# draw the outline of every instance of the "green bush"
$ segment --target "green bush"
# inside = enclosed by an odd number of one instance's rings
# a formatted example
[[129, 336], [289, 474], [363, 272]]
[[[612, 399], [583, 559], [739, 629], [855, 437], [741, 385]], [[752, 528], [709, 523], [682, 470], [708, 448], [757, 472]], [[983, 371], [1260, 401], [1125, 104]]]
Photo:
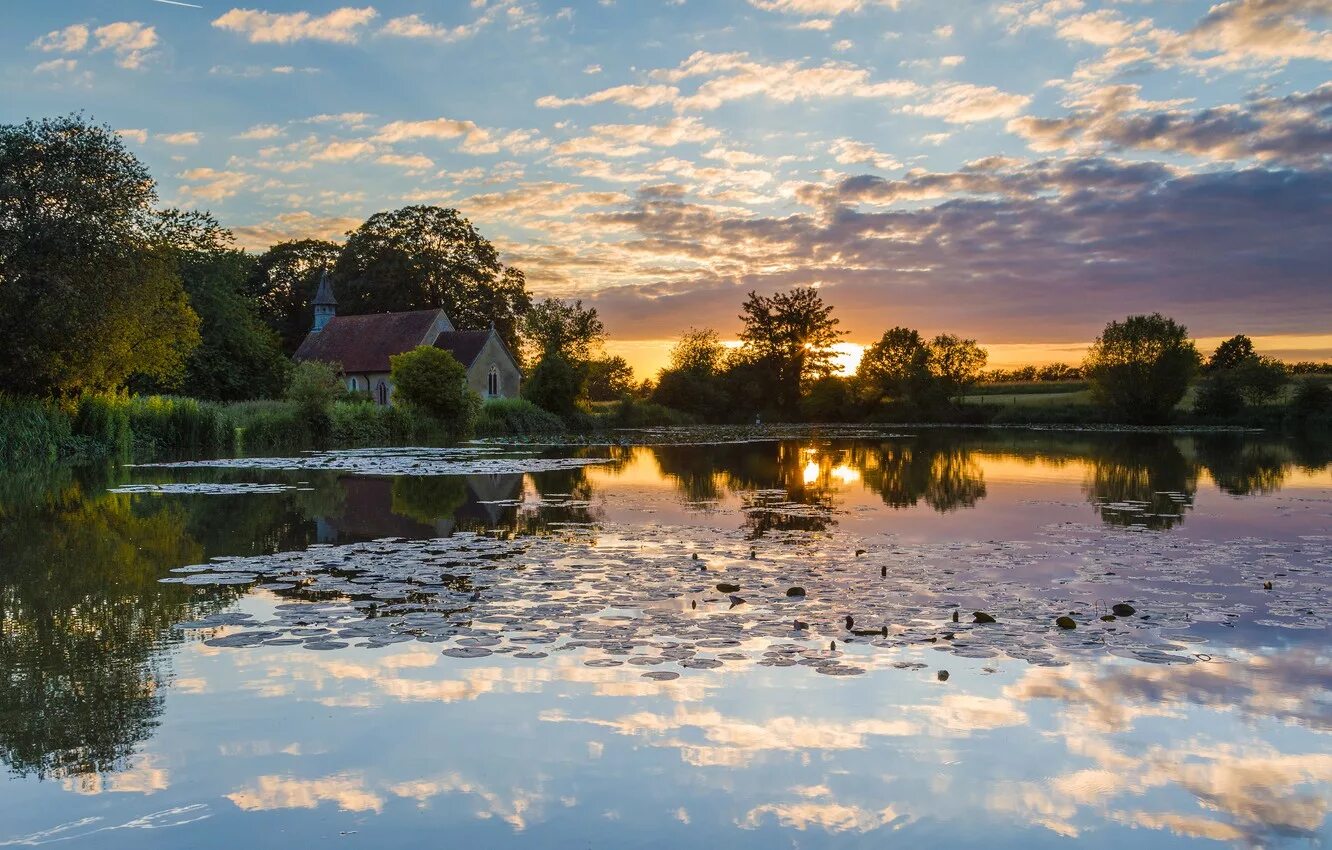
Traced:
[[563, 432], [565, 425], [560, 418], [525, 399], [495, 399], [486, 402], [482, 407], [476, 423], [476, 433], [485, 436], [523, 436]]
[[431, 346], [420, 346], [408, 352], [390, 357], [395, 405], [407, 406], [417, 413], [430, 419], [452, 440], [464, 438], [472, 433], [481, 402], [479, 396], [468, 386], [466, 369], [450, 352]]
[[332, 426], [332, 410], [334, 403], [344, 395], [345, 391], [339, 376], [339, 366], [310, 360], [296, 365], [292, 371], [286, 394], [287, 400], [293, 404], [306, 431], [318, 442], [326, 441]]

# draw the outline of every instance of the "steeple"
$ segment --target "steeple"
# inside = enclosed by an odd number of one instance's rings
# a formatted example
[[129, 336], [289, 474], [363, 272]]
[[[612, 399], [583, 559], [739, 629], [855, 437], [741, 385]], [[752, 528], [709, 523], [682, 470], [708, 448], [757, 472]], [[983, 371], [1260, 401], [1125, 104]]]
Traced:
[[321, 272], [319, 285], [313, 302], [314, 314], [314, 320], [311, 333], [319, 333], [324, 327], [336, 314], [336, 300], [333, 294], [331, 282], [326, 269]]

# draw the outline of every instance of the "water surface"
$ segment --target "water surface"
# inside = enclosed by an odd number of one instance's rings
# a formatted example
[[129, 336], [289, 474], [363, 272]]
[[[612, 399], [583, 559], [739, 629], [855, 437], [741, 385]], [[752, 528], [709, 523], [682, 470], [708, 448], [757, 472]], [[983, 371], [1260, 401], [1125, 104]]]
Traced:
[[119, 847], [399, 846], [411, 841], [492, 847], [869, 846], [962, 840], [1007, 847], [1086, 844], [1312, 846], [1332, 837], [1332, 667], [1327, 631], [1332, 545], [1332, 472], [1327, 445], [1255, 436], [925, 430], [909, 433], [789, 433], [784, 440], [708, 444], [706, 431], [659, 446], [366, 451], [291, 458], [7, 475], [0, 485], [0, 760], [0, 845]]

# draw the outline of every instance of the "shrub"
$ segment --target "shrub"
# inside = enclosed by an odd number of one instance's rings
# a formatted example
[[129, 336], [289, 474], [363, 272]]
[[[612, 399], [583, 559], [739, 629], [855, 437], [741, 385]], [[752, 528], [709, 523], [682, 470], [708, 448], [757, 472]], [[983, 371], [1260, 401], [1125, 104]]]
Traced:
[[465, 437], [473, 431], [481, 398], [468, 386], [466, 368], [449, 352], [432, 346], [420, 346], [408, 352], [390, 357], [395, 403], [409, 406], [414, 410], [431, 419], [453, 439]]
[[287, 400], [295, 406], [297, 414], [309, 434], [317, 440], [324, 440], [330, 432], [332, 423], [331, 419], [333, 403], [345, 393], [339, 377], [339, 367], [332, 364], [313, 361], [306, 361], [296, 365], [291, 374], [286, 394]]
[[564, 430], [564, 423], [556, 416], [525, 399], [494, 399], [486, 402], [482, 407], [477, 421], [476, 430], [478, 434], [490, 436], [524, 436], [536, 434], [558, 433]]
[[612, 428], [638, 428], [652, 426], [678, 426], [694, 424], [698, 421], [696, 417], [684, 412], [656, 403], [641, 401], [625, 394], [603, 419]]
[[859, 414], [851, 384], [848, 379], [836, 376], [827, 376], [817, 380], [812, 383], [801, 400], [801, 412], [804, 420], [814, 422], [843, 422], [852, 420]]
[[1332, 388], [1325, 382], [1315, 379], [1306, 379], [1299, 381], [1289, 407], [1289, 416], [1293, 424], [1305, 428], [1313, 426], [1332, 427]]
[[1219, 371], [1210, 375], [1200, 383], [1194, 402], [1194, 413], [1200, 416], [1211, 418], [1229, 418], [1237, 415], [1245, 409], [1246, 405], [1245, 399], [1232, 375], [1225, 371]]
[[523, 386], [523, 396], [536, 405], [567, 420], [577, 412], [576, 401], [582, 393], [582, 373], [560, 354], [548, 351], [541, 359]]

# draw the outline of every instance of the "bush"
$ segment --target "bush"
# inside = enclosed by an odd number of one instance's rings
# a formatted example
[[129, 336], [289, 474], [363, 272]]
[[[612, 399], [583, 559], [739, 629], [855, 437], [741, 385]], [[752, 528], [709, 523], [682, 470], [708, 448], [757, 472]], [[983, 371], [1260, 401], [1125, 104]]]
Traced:
[[1246, 401], [1238, 383], [1228, 371], [1219, 371], [1210, 375], [1200, 383], [1195, 397], [1193, 410], [1195, 414], [1203, 417], [1224, 419], [1236, 416], [1246, 408]]
[[801, 400], [801, 415], [806, 421], [827, 423], [832, 422], [846, 422], [858, 417], [859, 412], [850, 380], [836, 376], [827, 376], [813, 382]]
[[287, 400], [295, 406], [296, 412], [306, 431], [319, 442], [330, 434], [332, 424], [332, 409], [334, 402], [345, 394], [339, 375], [339, 366], [315, 361], [306, 361], [296, 365], [292, 371], [286, 394]]
[[563, 432], [565, 426], [560, 418], [525, 399], [495, 399], [486, 402], [482, 407], [476, 423], [476, 433], [487, 436], [522, 436]]
[[480, 404], [480, 397], [468, 387], [466, 369], [450, 352], [431, 346], [420, 346], [408, 352], [390, 357], [395, 404], [410, 406], [415, 411], [431, 419], [453, 439], [460, 439], [472, 433]]
[[610, 428], [639, 428], [653, 426], [678, 426], [696, 424], [698, 420], [689, 414], [660, 404], [640, 401], [626, 394], [602, 419]]
[[582, 393], [582, 373], [560, 354], [548, 351], [541, 359], [523, 386], [523, 395], [527, 400], [567, 421], [577, 412], [576, 401]]
[[1315, 379], [1306, 379], [1299, 381], [1289, 407], [1288, 414], [1292, 424], [1302, 428], [1317, 427], [1332, 427], [1332, 388], [1325, 382]]

